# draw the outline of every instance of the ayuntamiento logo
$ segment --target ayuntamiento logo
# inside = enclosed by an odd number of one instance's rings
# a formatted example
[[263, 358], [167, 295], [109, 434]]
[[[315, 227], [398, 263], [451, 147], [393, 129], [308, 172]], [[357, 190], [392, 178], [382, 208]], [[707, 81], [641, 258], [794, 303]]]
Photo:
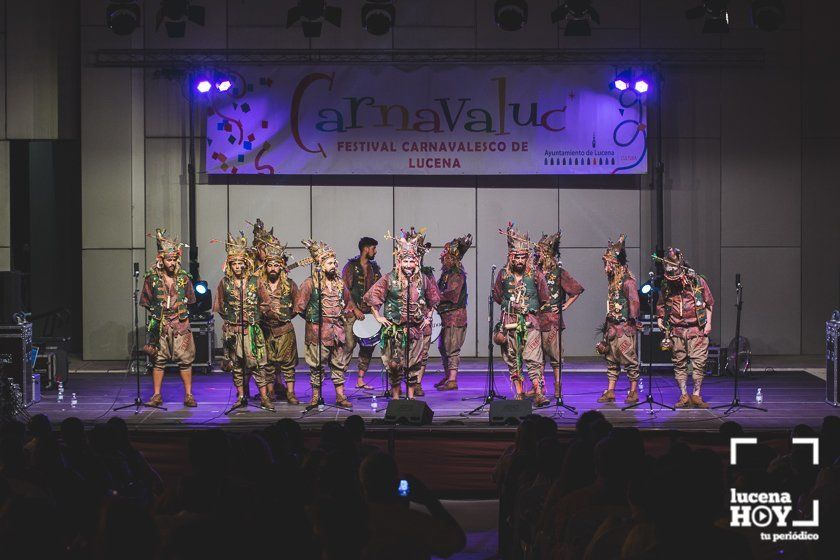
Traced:
[[[819, 533], [803, 530], [784, 530], [789, 529], [819, 527], [819, 500], [813, 500], [811, 510], [811, 519], [792, 519], [795, 505], [790, 492], [740, 492], [730, 487], [730, 527], [747, 527], [770, 528], [771, 532], [761, 532], [761, 540], [770, 540], [774, 542], [792, 540], [819, 540]], [[730, 438], [730, 465], [737, 465], [738, 446], [757, 445], [757, 438], [751, 437]], [[795, 445], [810, 445], [812, 449], [812, 461], [814, 465], [819, 465], [819, 438], [793, 438], [791, 442]]]

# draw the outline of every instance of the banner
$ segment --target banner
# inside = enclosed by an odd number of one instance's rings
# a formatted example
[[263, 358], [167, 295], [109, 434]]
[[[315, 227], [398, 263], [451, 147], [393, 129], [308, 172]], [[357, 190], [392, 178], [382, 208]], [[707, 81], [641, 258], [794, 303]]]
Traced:
[[434, 66], [411, 68], [360, 66], [330, 67], [245, 68], [242, 72], [233, 72], [234, 86], [225, 93], [216, 93], [208, 107], [206, 168], [209, 174], [440, 174], [452, 175], [531, 174], [638, 174], [647, 172], [646, 143], [646, 114], [643, 96], [630, 89], [622, 92], [610, 91], [609, 84], [615, 75], [612, 67], [554, 67]]

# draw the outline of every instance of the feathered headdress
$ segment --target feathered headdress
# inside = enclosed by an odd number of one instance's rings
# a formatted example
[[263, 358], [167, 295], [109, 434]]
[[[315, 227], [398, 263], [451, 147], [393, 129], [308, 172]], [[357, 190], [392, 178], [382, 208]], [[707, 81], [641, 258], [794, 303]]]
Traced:
[[603, 258], [604, 262], [611, 262], [624, 266], [627, 262], [627, 257], [625, 248], [626, 234], [622, 233], [619, 237], [617, 241], [613, 242], [611, 238], [608, 241], [608, 245], [602, 258]]
[[529, 236], [527, 232], [520, 232], [514, 228], [513, 222], [509, 222], [506, 230], [499, 229], [500, 234], [506, 235], [508, 251], [510, 253], [529, 253], [533, 244], [530, 240]]
[[561, 237], [561, 233], [559, 231], [553, 234], [543, 234], [540, 240], [536, 245], [536, 252], [538, 256], [551, 257], [555, 257], [559, 256], [559, 250]]
[[456, 237], [450, 241], [444, 244], [443, 250], [447, 253], [459, 260], [463, 259], [464, 254], [468, 251], [472, 244], [472, 237], [469, 233], [460, 237]]
[[158, 258], [162, 259], [168, 256], [176, 256], [180, 260], [182, 253], [182, 249], [185, 245], [179, 242], [175, 239], [166, 237], [166, 228], [157, 228], [155, 231], [155, 236], [157, 247]]
[[335, 257], [335, 253], [333, 249], [323, 241], [318, 241], [311, 239], [306, 239], [301, 242], [309, 251], [311, 256], [321, 265], [328, 257]]

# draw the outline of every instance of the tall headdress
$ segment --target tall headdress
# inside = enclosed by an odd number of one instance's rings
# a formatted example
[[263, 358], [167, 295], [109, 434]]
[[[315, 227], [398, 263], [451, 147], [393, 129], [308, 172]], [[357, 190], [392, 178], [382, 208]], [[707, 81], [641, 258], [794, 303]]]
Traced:
[[419, 259], [424, 254], [427, 249], [423, 246], [422, 250], [420, 245], [423, 239], [425, 230], [418, 232], [412, 228], [409, 232], [402, 230], [400, 236], [393, 236], [390, 231], [385, 232], [385, 239], [393, 240], [395, 244], [394, 254], [395, 258], [398, 262], [407, 258], [411, 257]]
[[469, 233], [460, 237], [456, 237], [450, 241], [444, 244], [443, 251], [460, 261], [472, 245], [472, 237]]
[[155, 236], [157, 247], [157, 254], [159, 259], [162, 259], [168, 256], [176, 256], [180, 260], [182, 253], [182, 248], [184, 245], [173, 238], [166, 237], [166, 228], [157, 228], [155, 232]]
[[309, 251], [311, 256], [316, 260], [319, 265], [322, 265], [325, 260], [330, 257], [335, 257], [335, 253], [333, 249], [323, 241], [318, 241], [311, 239], [306, 239], [301, 242]]
[[426, 241], [425, 236], [427, 230], [424, 226], [417, 231], [414, 226], [411, 226], [408, 231], [402, 231], [402, 237], [409, 242], [414, 244], [416, 247], [417, 256], [422, 259], [425, 254], [431, 249], [431, 243]]
[[561, 233], [559, 231], [553, 234], [543, 234], [540, 240], [536, 244], [536, 252], [538, 257], [544, 257], [555, 258], [559, 256], [559, 250], [561, 237]]
[[523, 253], [530, 253], [533, 244], [530, 240], [529, 236], [527, 232], [521, 232], [515, 229], [513, 222], [509, 222], [506, 230], [499, 230], [499, 233], [506, 235], [508, 251], [510, 254]]
[[605, 263], [608, 262], [614, 263], [620, 265], [626, 265], [627, 259], [626, 250], [625, 248], [626, 234], [622, 233], [619, 237], [617, 241], [613, 242], [612, 239], [609, 239], [607, 248], [602, 258]]
[[664, 275], [668, 280], [675, 281], [682, 277], [686, 271], [688, 266], [680, 249], [672, 247], [669, 247], [663, 260], [664, 268]]
[[253, 226], [253, 240], [252, 244], [255, 248], [268, 243], [277, 243], [278, 241], [274, 234], [274, 230], [273, 226], [270, 230], [266, 230], [264, 224], [260, 218], [257, 218]]
[[237, 260], [245, 260], [246, 262], [250, 261], [249, 256], [248, 243], [244, 233], [240, 232], [238, 237], [234, 237], [229, 232], [227, 235], [226, 245], [227, 261], [229, 262]]
[[276, 242], [266, 242], [263, 248], [266, 264], [272, 261], [278, 262], [281, 266], [285, 266], [288, 261], [289, 255], [286, 251], [286, 245]]

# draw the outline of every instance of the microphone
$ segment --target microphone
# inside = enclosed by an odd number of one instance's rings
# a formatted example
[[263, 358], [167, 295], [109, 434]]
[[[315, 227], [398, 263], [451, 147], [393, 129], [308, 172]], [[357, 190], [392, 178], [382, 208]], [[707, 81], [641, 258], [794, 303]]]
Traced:
[[494, 274], [497, 268], [497, 267], [494, 263], [491, 268], [491, 274]]
[[133, 265], [133, 277], [135, 278], [139, 277], [139, 264], [138, 262], [134, 262]]
[[736, 273], [736, 279], [735, 277], [736, 283], [736, 288], [740, 288], [741, 286], [741, 275], [740, 273]]
[[653, 280], [655, 275], [653, 271], [649, 271], [648, 275], [651, 280]]

